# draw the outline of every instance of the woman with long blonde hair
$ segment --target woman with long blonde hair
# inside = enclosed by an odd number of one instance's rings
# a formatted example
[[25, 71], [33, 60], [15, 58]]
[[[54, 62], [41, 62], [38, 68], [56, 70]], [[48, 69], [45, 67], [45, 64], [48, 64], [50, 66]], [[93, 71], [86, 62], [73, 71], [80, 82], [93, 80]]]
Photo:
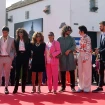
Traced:
[[38, 93], [42, 92], [41, 91], [40, 87], [42, 82], [42, 74], [45, 70], [45, 53], [44, 55], [45, 51], [46, 44], [44, 42], [44, 38], [42, 34], [43, 33], [37, 32], [35, 33], [34, 33], [33, 37], [32, 35], [31, 49], [33, 53], [32, 60], [32, 69], [31, 67], [32, 71], [32, 84], [33, 88], [32, 89], [32, 93], [35, 93], [36, 91], [35, 81], [36, 79], [36, 73], [38, 73]]

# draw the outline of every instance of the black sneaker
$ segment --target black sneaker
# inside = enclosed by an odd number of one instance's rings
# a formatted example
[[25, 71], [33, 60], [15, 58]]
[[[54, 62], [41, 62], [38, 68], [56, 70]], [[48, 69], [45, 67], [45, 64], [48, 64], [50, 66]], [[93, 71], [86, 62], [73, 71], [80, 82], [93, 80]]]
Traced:
[[73, 92], [76, 92], [75, 88], [71, 88], [72, 93]]
[[5, 94], [9, 94], [8, 88], [6, 86], [5, 90]]
[[98, 87], [97, 89], [92, 91], [94, 93], [95, 93], [103, 91], [103, 88]]
[[64, 92], [66, 90], [62, 88], [59, 92]]

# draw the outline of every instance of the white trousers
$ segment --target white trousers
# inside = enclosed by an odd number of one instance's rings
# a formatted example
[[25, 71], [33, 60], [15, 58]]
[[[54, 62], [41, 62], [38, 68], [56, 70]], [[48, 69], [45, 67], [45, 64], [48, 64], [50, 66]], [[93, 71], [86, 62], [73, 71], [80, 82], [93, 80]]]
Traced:
[[84, 57], [85, 53], [86, 52], [80, 52], [78, 59], [78, 67], [79, 81], [78, 85], [79, 89], [80, 89], [86, 92], [90, 92], [91, 90], [91, 81], [92, 75], [91, 77], [92, 73], [92, 67], [91, 54], [88, 60], [84, 63], [83, 62]]

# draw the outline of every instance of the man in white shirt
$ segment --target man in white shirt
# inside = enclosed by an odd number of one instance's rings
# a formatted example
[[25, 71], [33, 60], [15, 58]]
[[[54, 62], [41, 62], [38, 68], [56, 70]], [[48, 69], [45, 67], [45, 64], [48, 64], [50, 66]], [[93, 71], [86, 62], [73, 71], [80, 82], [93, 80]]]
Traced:
[[15, 52], [14, 43], [14, 39], [9, 36], [9, 28], [5, 26], [4, 28], [3, 26], [2, 33], [4, 35], [0, 36], [0, 84], [1, 86], [2, 78], [2, 73], [4, 69], [5, 79], [5, 94], [9, 94], [8, 87], [10, 73], [12, 61], [14, 57]]

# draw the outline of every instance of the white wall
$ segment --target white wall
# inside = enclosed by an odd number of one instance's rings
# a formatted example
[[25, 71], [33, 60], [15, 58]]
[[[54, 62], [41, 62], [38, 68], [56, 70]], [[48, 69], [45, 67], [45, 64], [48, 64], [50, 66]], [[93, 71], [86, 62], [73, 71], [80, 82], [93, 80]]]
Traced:
[[0, 35], [2, 35], [2, 34], [1, 30], [3, 26], [5, 26], [6, 17], [5, 19], [6, 11], [6, 0], [1, 0], [0, 3]]
[[[99, 8], [97, 12], [90, 12], [90, 6], [89, 4], [90, 0], [72, 0], [71, 5], [72, 3], [71, 8], [71, 15], [72, 19], [71, 20], [73, 29], [75, 29], [75, 30], [74, 34], [77, 35], [78, 33], [77, 34], [78, 30], [78, 26], [74, 25], [74, 23], [78, 23], [80, 25], [85, 25], [88, 29], [89, 31], [93, 31], [98, 32], [99, 30], [99, 23], [104, 20], [105, 20], [105, 16], [104, 12], [105, 8], [105, 0], [98, 0], [98, 8]], [[94, 29], [92, 28], [93, 26], [94, 28]]]
[[[12, 15], [13, 15], [13, 22], [11, 23], [9, 22], [8, 24], [10, 29], [10, 33], [13, 37], [14, 35], [13, 36], [14, 32], [14, 24], [17, 23], [25, 21], [28, 21], [25, 18], [25, 11], [30, 11], [30, 18], [29, 20], [37, 19], [39, 18], [43, 18], [43, 29], [46, 42], [47, 40], [47, 36], [48, 32], [53, 31], [55, 33], [55, 37], [58, 38], [60, 35], [60, 31], [62, 30], [59, 30], [59, 27], [62, 22], [67, 22], [65, 23], [70, 24], [70, 7], [69, 9], [70, 2], [69, 4], [70, 0], [66, 0], [66, 3], [65, 0], [45, 0], [25, 7], [20, 8], [16, 10], [11, 11], [8, 13], [8, 17]], [[51, 5], [51, 13], [50, 15], [46, 15], [43, 11], [44, 10], [46, 5]], [[65, 7], [64, 5], [66, 5], [66, 9]]]
[[[79, 37], [78, 30], [78, 26], [81, 25], [85, 25], [88, 29], [90, 31], [100, 32], [99, 31], [99, 22], [103, 20], [105, 20], [105, 16], [104, 12], [105, 8], [105, 0], [98, 0], [98, 12], [94, 13], [95, 12], [90, 12], [89, 5], [90, 7], [90, 0], [44, 0], [42, 1], [37, 3], [24, 7], [14, 10], [10, 11], [8, 15], [9, 16], [13, 15], [13, 22], [11, 23], [9, 22], [8, 24], [10, 28], [11, 31], [10, 32], [11, 35], [14, 36], [14, 24], [17, 23], [25, 21], [28, 21], [25, 18], [25, 11], [30, 11], [30, 18], [29, 20], [37, 19], [39, 18], [43, 18], [43, 29], [45, 38], [45, 42], [47, 39], [47, 35], [49, 31], [53, 31], [54, 32], [56, 36], [54, 37], [58, 38], [60, 35], [61, 29], [60, 31], [59, 27], [62, 22], [66, 22], [65, 23], [72, 26], [73, 31], [72, 36], [77, 37]], [[46, 15], [43, 11], [46, 5], [51, 5], [51, 13], [50, 15]], [[74, 25], [74, 23], [78, 23], [79, 25]], [[94, 29], [92, 28], [93, 26], [94, 28]], [[98, 41], [97, 41], [98, 43], [100, 42]], [[99, 38], [98, 35], [97, 37]]]

